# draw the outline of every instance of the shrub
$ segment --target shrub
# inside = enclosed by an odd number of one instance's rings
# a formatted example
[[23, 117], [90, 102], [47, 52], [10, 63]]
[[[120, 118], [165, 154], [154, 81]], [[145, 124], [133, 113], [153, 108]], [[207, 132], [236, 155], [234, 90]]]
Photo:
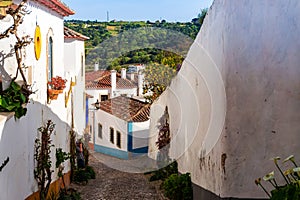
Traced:
[[89, 179], [94, 179], [96, 178], [96, 174], [94, 170], [91, 166], [87, 166], [87, 167], [83, 169], [79, 169], [75, 171], [74, 180], [75, 182], [82, 183], [87, 183]]
[[177, 174], [173, 174], [164, 181], [162, 186], [164, 190], [165, 195], [171, 200], [189, 200], [193, 199], [193, 194], [191, 180], [190, 173], [186, 173], [186, 174], [179, 175]]
[[91, 179], [95, 179], [96, 178], [96, 174], [94, 170], [91, 166], [87, 166], [85, 170], [86, 172], [90, 174]]
[[156, 171], [152, 172], [154, 174], [150, 177], [149, 181], [164, 180], [170, 176], [170, 175], [174, 174], [178, 174], [178, 166], [177, 161], [175, 161], [173, 162], [167, 166]]

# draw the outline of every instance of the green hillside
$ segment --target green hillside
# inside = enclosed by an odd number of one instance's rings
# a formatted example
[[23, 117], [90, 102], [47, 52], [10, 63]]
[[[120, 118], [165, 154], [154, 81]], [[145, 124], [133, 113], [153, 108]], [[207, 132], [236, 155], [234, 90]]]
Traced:
[[201, 27], [201, 24], [206, 13], [202, 13], [196, 18], [195, 18], [190, 22], [166, 22], [165, 20], [152, 22], [148, 21], [136, 21], [132, 22], [126, 21], [115, 21], [105, 22], [91, 21], [71, 20], [65, 21], [65, 26], [66, 26], [90, 38], [85, 44], [86, 52], [86, 62], [87, 70], [93, 69], [95, 63], [99, 63], [99, 67], [102, 69], [111, 69], [113, 68], [118, 70], [122, 67], [132, 64], [141, 63], [158, 63], [170, 66], [174, 68], [178, 65], [181, 64], [189, 48]]

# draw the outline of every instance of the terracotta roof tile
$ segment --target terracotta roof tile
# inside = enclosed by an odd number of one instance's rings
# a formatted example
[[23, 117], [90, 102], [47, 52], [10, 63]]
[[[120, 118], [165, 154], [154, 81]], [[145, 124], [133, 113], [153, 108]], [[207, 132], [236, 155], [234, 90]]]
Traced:
[[150, 104], [128, 97], [120, 96], [104, 101], [100, 102], [100, 109], [117, 117], [126, 121], [139, 122], [143, 122], [149, 120], [150, 112]]
[[[107, 89], [111, 88], [111, 72], [108, 70], [100, 70], [98, 71], [86, 72], [85, 78], [86, 82], [86, 88], [89, 89]], [[122, 79], [120, 74], [118, 73], [117, 72], [116, 83], [116, 88], [119, 89], [125, 89], [136, 88], [137, 86], [137, 80], [133, 81], [126, 79]]]
[[64, 38], [70, 38], [82, 40], [86, 40], [90, 38], [88, 37], [83, 35], [69, 28], [65, 27], [64, 28]]
[[59, 0], [32, 0], [46, 6], [47, 7], [54, 11], [63, 16], [67, 16], [75, 14], [76, 13], [67, 6]]

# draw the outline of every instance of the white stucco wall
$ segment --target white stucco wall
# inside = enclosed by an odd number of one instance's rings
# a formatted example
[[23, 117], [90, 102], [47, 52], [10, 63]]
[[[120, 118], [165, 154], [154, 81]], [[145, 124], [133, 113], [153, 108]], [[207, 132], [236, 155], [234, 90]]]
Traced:
[[[86, 104], [85, 97], [85, 58], [84, 45], [84, 41], [71, 39], [65, 39], [64, 48], [65, 55], [64, 59], [65, 69], [65, 77], [70, 80], [76, 81], [76, 85], [72, 88], [73, 94], [74, 116], [74, 128], [78, 134], [82, 135], [85, 128], [85, 110], [86, 112], [85, 105]], [[68, 103], [71, 104], [71, 98]], [[83, 62], [83, 67], [82, 65]]]
[[[95, 144], [124, 151], [127, 151], [127, 122], [101, 110], [96, 110], [95, 113], [95, 128], [94, 126], [95, 134], [94, 132], [95, 140]], [[117, 140], [116, 133], [118, 130], [121, 134], [121, 148], [117, 147], [116, 142]], [[110, 141], [110, 127], [114, 128], [114, 143], [113, 145]], [[102, 124], [102, 138], [101, 140], [98, 136], [98, 123]]]
[[[169, 108], [171, 136], [172, 134], [171, 156], [178, 159], [180, 173], [191, 172], [193, 182], [221, 197], [258, 198], [266, 197], [263, 191], [254, 184], [254, 180], [276, 169], [270, 158], [277, 156], [284, 158], [292, 154], [297, 155], [299, 151], [300, 109], [299, 97], [300, 81], [299, 54], [300, 50], [299, 35], [300, 1], [286, 1], [234, 0], [230, 1], [222, 0], [215, 0], [206, 17], [203, 25], [180, 71], [164, 94], [153, 105], [151, 110], [150, 141], [150, 156], [155, 157], [155, 142], [157, 138], [157, 122], [163, 114], [165, 106]], [[218, 131], [210, 132], [208, 138], [217, 142], [211, 150], [202, 144], [208, 132], [215, 126], [221, 127], [220, 138], [217, 137]], [[222, 77], [226, 94], [225, 102], [220, 95], [217, 103], [213, 97], [223, 92], [219, 80], [220, 76]], [[222, 121], [221, 117], [226, 107], [226, 114], [224, 127], [220, 125]], [[264, 185], [269, 189], [268, 184]]]
[[141, 148], [144, 147], [148, 146], [149, 130], [150, 120], [143, 122], [134, 122], [132, 123], [132, 127], [133, 145], [133, 149]]
[[[25, 16], [23, 24], [19, 28], [19, 36], [29, 35], [33, 39], [36, 23], [40, 26], [41, 30], [42, 47], [41, 56], [38, 61], [35, 59], [33, 42], [23, 52], [25, 65], [32, 68], [32, 88], [35, 93], [30, 96], [31, 100], [27, 105], [28, 110], [26, 116], [16, 121], [11, 113], [7, 119], [7, 113], [0, 113], [0, 163], [8, 156], [10, 161], [0, 174], [0, 199], [24, 199], [28, 196], [37, 191], [37, 185], [33, 175], [34, 165], [34, 143], [35, 139], [38, 135], [37, 129], [50, 119], [56, 124], [56, 133], [51, 136], [56, 148], [61, 148], [65, 151], [69, 152], [69, 135], [71, 116], [70, 107], [65, 108], [64, 94], [60, 94], [57, 100], [52, 100], [51, 103], [47, 103], [47, 41], [50, 34], [53, 39], [53, 76], [58, 75], [64, 77], [64, 46], [63, 23], [63, 18], [51, 10], [34, 2], [30, 1], [27, 8], [31, 13]], [[16, 67], [15, 57], [14, 56], [4, 60], [4, 67], [9, 74], [14, 74]], [[12, 37], [6, 39], [0, 40], [0, 52], [7, 54], [10, 50], [9, 44], [14, 44]], [[0, 32], [11, 23], [11, 19], [7, 18], [0, 21]], [[55, 148], [52, 148], [52, 159], [53, 171], [55, 167]], [[71, 169], [66, 162], [65, 173]], [[53, 174], [53, 182], [57, 177], [57, 170]], [[13, 1], [18, 4], [21, 1]], [[27, 75], [29, 70], [25, 70]]]

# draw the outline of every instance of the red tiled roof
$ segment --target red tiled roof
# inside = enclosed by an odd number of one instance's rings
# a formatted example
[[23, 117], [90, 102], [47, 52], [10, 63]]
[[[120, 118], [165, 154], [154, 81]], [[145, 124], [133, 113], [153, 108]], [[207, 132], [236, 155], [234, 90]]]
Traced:
[[52, 10], [65, 17], [66, 16], [72, 15], [76, 13], [67, 6], [59, 0], [32, 0], [35, 1], [43, 5], [44, 5]]
[[[89, 89], [107, 89], [111, 88], [111, 72], [108, 70], [100, 70], [98, 71], [86, 72], [85, 78], [86, 80], [86, 88]], [[136, 81], [132, 81], [127, 79], [122, 79], [120, 74], [118, 72], [116, 75], [116, 88], [119, 89], [126, 89], [135, 88], [138, 86], [137, 85]]]
[[69, 28], [65, 27], [64, 28], [64, 38], [70, 38], [74, 39], [85, 40], [89, 39], [89, 37], [83, 35]]
[[117, 117], [126, 121], [139, 122], [143, 122], [149, 120], [150, 112], [150, 104], [128, 97], [120, 96], [105, 101], [101, 101], [100, 104], [100, 109]]

